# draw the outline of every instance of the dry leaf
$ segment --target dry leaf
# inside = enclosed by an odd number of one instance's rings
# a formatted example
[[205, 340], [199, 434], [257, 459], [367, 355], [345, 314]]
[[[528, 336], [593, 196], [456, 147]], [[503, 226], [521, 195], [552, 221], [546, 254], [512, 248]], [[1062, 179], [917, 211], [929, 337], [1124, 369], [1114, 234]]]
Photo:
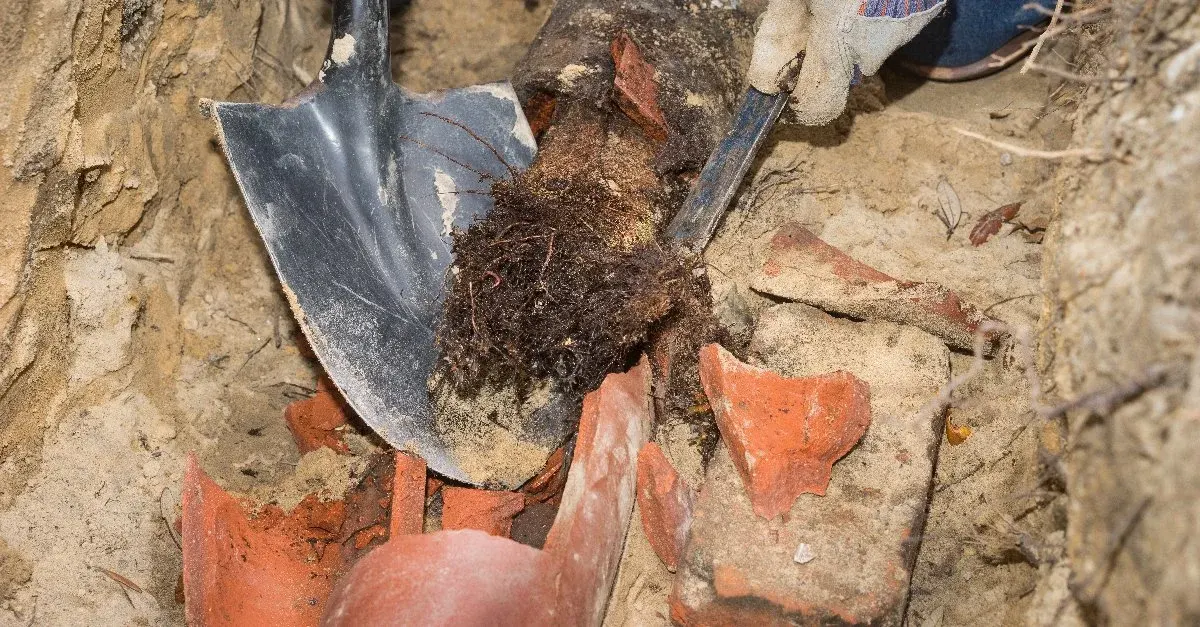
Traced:
[[945, 177], [941, 177], [936, 187], [939, 204], [937, 215], [946, 227], [948, 240], [952, 236], [962, 219], [962, 211], [961, 202], [957, 194]]
[[972, 435], [973, 431], [969, 426], [963, 425], [954, 425], [948, 418], [946, 421], [946, 436], [949, 444], [956, 446], [963, 443]]
[[120, 574], [108, 569], [100, 567], [95, 567], [95, 568], [120, 585], [132, 591], [139, 593], [143, 592], [142, 588], [131, 580]]
[[972, 230], [969, 238], [972, 245], [979, 246], [989, 240], [992, 235], [996, 234], [1004, 223], [1015, 218], [1022, 205], [1021, 201], [1004, 205], [981, 216]]

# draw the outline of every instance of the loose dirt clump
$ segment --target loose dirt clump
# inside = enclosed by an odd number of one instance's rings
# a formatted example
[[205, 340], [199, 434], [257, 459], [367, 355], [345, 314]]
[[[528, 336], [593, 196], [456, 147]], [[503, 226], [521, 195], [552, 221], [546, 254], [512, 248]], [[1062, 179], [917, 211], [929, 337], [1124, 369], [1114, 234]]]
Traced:
[[7, 598], [9, 594], [19, 586], [29, 581], [32, 576], [32, 565], [10, 548], [4, 540], [0, 538], [0, 598]]
[[604, 374], [623, 368], [632, 350], [646, 340], [651, 326], [678, 306], [684, 286], [693, 281], [689, 266], [655, 236], [665, 200], [645, 163], [652, 156], [648, 145], [625, 136], [614, 139], [603, 129], [567, 122], [564, 130], [583, 140], [545, 144], [559, 147], [543, 152], [531, 169], [493, 185], [494, 211], [454, 238], [455, 272], [439, 337], [445, 365], [456, 387], [465, 392], [477, 391], [485, 384], [516, 384], [519, 390], [527, 390], [533, 381], [552, 377], [568, 390], [583, 392], [598, 386]]

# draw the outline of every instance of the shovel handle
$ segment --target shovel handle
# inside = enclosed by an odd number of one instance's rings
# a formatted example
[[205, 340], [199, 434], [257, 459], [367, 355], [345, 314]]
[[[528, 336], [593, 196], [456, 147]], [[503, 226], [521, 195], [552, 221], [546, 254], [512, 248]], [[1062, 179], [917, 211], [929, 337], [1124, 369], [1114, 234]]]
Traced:
[[324, 72], [331, 77], [346, 70], [358, 76], [385, 77], [390, 81], [391, 71], [388, 33], [389, 29], [389, 0], [335, 0], [333, 9], [331, 37], [327, 51]]

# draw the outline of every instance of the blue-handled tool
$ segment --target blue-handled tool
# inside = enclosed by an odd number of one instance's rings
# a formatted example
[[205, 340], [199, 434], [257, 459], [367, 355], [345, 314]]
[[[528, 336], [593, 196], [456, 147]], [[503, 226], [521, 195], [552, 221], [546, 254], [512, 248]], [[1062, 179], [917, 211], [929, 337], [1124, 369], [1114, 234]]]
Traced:
[[763, 142], [770, 132], [788, 100], [789, 90], [784, 89], [773, 95], [765, 94], [750, 86], [745, 94], [734, 118], [731, 128], [705, 164], [695, 185], [682, 207], [668, 226], [667, 235], [692, 254], [700, 254], [712, 237], [721, 218], [724, 214]]

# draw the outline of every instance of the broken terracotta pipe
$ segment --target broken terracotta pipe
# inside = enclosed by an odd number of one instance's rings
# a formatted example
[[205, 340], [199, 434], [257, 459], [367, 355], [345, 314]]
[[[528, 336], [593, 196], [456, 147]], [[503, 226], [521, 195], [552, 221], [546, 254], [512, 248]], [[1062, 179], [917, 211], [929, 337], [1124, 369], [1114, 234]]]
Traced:
[[427, 487], [427, 468], [425, 462], [416, 456], [397, 450], [394, 454], [394, 470], [389, 519], [389, 539], [404, 535], [420, 534], [423, 530]]
[[427, 625], [599, 625], [614, 581], [635, 499], [636, 459], [652, 419], [650, 399], [650, 369], [644, 359], [633, 371], [608, 376], [599, 389], [585, 397], [577, 445], [558, 514], [542, 551], [475, 530], [442, 531], [425, 535], [408, 535], [394, 538], [359, 561], [339, 583], [331, 596], [322, 623], [329, 626], [422, 624]]
[[644, 59], [638, 47], [626, 32], [622, 32], [611, 44], [610, 49], [615, 68], [614, 73], [614, 94], [617, 106], [653, 140], [664, 142], [667, 138], [667, 124], [661, 108], [658, 103], [658, 88], [655, 76], [655, 68]]
[[210, 627], [271, 624], [316, 626], [335, 581], [357, 560], [390, 538], [422, 532], [426, 485], [424, 461], [396, 452], [394, 461], [385, 455], [372, 456], [363, 477], [338, 500], [326, 500], [310, 493], [288, 513], [274, 505], [258, 506], [227, 493], [202, 471], [194, 455], [190, 456], [184, 482], [181, 530], [183, 541], [183, 592], [187, 624]]
[[849, 372], [839, 371], [813, 377], [791, 378], [743, 363], [719, 345], [711, 343], [700, 352], [700, 375], [720, 432], [749, 495], [755, 514], [769, 520], [789, 510], [803, 492], [824, 496], [830, 480], [834, 463], [849, 452], [866, 432], [871, 420], [870, 390], [867, 384]]
[[695, 495], [684, 481], [656, 443], [650, 441], [638, 454], [638, 482], [637, 501], [643, 530], [653, 550], [671, 572], [675, 572], [685, 544], [692, 520]]
[[541, 471], [522, 486], [521, 490], [525, 495], [526, 505], [551, 501], [560, 495], [565, 484], [573, 449], [573, 442], [553, 452]]
[[442, 529], [449, 530], [474, 529], [495, 536], [506, 538], [510, 536], [513, 518], [525, 508], [525, 496], [519, 492], [498, 491], [452, 486], [448, 486], [443, 489]]
[[[726, 446], [718, 446], [709, 462], [670, 598], [672, 620], [681, 625], [849, 625], [895, 626], [904, 625], [911, 579], [926, 518], [943, 417], [925, 403], [949, 381], [949, 352], [943, 341], [918, 329], [887, 322], [864, 322], [838, 318], [803, 304], [787, 303], [762, 311], [746, 353], [755, 358], [755, 366], [741, 364], [715, 346], [707, 348], [702, 373]], [[786, 455], [798, 454], [811, 460], [783, 479], [822, 488], [797, 497], [787, 512], [767, 520], [744, 478], [748, 469], [752, 478], [778, 467], [772, 440], [778, 440]], [[824, 465], [836, 457], [861, 429], [857, 384], [838, 383], [829, 373], [846, 372], [869, 387], [870, 424], [862, 440], [834, 465], [830, 482]], [[741, 431], [742, 444], [727, 437], [731, 426]], [[774, 376], [765, 376], [760, 364]]]
[[[799, 224], [790, 223], [778, 228], [770, 243], [767, 260], [753, 281], [755, 290], [781, 298], [804, 303], [831, 312], [868, 320], [883, 320], [917, 327], [941, 339], [954, 348], [969, 351], [974, 349], [975, 337], [988, 319], [976, 306], [963, 302], [957, 294], [938, 284], [899, 280], [851, 257], [839, 249], [827, 243]], [[997, 336], [989, 333], [985, 338], [988, 350]]]
[[349, 453], [349, 449], [342, 437], [342, 429], [347, 423], [348, 417], [352, 412], [328, 377], [322, 375], [318, 380], [316, 393], [312, 397], [290, 403], [284, 410], [284, 416], [289, 430], [302, 454], [326, 447], [343, 454]]
[[193, 453], [188, 460], [182, 500], [183, 580], [186, 601], [185, 616], [188, 624], [209, 627], [245, 625], [316, 625], [343, 559], [337, 543], [346, 514], [343, 502], [322, 503], [312, 495], [287, 514], [270, 505], [251, 516], [248, 506], [227, 493], [202, 471]]

